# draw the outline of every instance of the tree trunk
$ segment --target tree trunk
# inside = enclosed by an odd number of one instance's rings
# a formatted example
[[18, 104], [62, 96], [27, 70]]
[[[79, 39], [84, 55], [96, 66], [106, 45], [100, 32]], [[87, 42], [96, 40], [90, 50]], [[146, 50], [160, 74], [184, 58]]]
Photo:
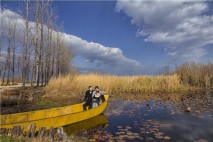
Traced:
[[14, 80], [15, 68], [15, 59], [16, 45], [15, 46], [16, 42], [16, 38], [15, 40], [16, 36], [15, 38], [16, 34], [16, 22], [13, 29], [13, 33], [12, 38], [13, 36], [12, 41], [13, 39], [12, 51], [13, 55], [12, 60], [12, 84], [14, 84]]
[[1, 78], [3, 66], [1, 62], [2, 60], [1, 61], [2, 55], [1, 53], [2, 49], [2, 38], [3, 38], [1, 34], [0, 35], [0, 76]]
[[38, 77], [37, 75], [38, 75], [37, 69], [38, 61], [38, 24], [39, 20], [38, 22], [39, 18], [39, 4], [38, 0], [36, 2], [36, 9], [35, 14], [36, 18], [35, 16], [36, 20], [36, 32], [34, 36], [34, 61], [33, 65], [32, 74], [31, 86], [34, 86], [34, 81], [38, 82], [37, 81]]
[[22, 80], [22, 85], [23, 89], [25, 87], [27, 72], [27, 61], [28, 47], [28, 31], [29, 33], [28, 29], [29, 31], [28, 27], [29, 29], [28, 24], [28, 0], [26, 0], [26, 15], [25, 24], [26, 28], [25, 35], [25, 42], [24, 46], [25, 45], [24, 49], [23, 58], [23, 65]]
[[10, 79], [9, 81], [10, 77], [10, 72], [11, 64], [10, 60], [11, 56], [10, 58], [11, 54], [11, 26], [9, 22], [8, 36], [8, 42], [7, 57], [7, 61], [6, 62], [7, 66], [6, 64], [7, 68], [7, 84], [9, 84], [9, 83]]

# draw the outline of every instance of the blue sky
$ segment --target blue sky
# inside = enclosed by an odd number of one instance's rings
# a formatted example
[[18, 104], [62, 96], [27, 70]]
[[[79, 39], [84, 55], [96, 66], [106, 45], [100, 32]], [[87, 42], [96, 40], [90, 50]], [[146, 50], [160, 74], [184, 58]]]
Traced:
[[[213, 18], [212, 1], [207, 2], [203, 1], [189, 2], [185, 5], [184, 1], [179, 2], [157, 1], [153, 1], [150, 3], [146, 1], [137, 1], [133, 2], [126, 0], [128, 1], [79, 1], [54, 1], [52, 6], [57, 8], [59, 20], [64, 22], [64, 33], [68, 35], [72, 35], [72, 37], [67, 36], [67, 46], [73, 49], [74, 55], [73, 63], [78, 67], [81, 72], [103, 72], [122, 75], [145, 74], [157, 74], [165, 66], [169, 66], [172, 70], [177, 65], [181, 64], [188, 61], [201, 62], [205, 62], [213, 60], [213, 51], [212, 47], [213, 43]], [[2, 7], [15, 12], [18, 10], [17, 6], [19, 2], [13, 2], [2, 2]], [[101, 48], [106, 49], [109, 56], [102, 55], [104, 50], [99, 50], [98, 45], [89, 44], [91, 42], [96, 43], [101, 45]], [[77, 37], [80, 43], [82, 38], [84, 44], [79, 44], [68, 40], [75, 39]], [[110, 49], [118, 48], [115, 53]], [[87, 50], [87, 45], [91, 49]], [[99, 52], [91, 51], [91, 50], [96, 50]], [[111, 58], [113, 55], [113, 60], [107, 58]], [[86, 53], [83, 51], [85, 47]], [[188, 8], [191, 11], [187, 12]]]
[[[149, 75], [149, 70], [153, 73], [157, 72], [160, 67], [165, 64], [169, 64], [169, 60], [165, 56], [163, 48], [158, 48], [158, 45], [153, 45], [155, 44], [145, 42], [142, 37], [136, 36], [137, 26], [131, 24], [131, 18], [126, 16], [124, 13], [119, 13], [115, 11], [115, 7], [116, 3], [115, 1], [109, 2], [93, 1], [91, 2], [55, 2], [54, 4], [58, 9], [58, 13], [60, 16], [60, 21], [64, 21], [64, 29], [66, 33], [70, 33], [77, 36], [87, 40], [92, 41], [111, 47], [117, 47], [121, 49], [126, 57], [139, 61], [144, 67], [144, 69], [146, 65], [149, 68], [148, 71], [142, 70], [143, 73], [148, 73]], [[77, 64], [79, 60], [75, 60]]]

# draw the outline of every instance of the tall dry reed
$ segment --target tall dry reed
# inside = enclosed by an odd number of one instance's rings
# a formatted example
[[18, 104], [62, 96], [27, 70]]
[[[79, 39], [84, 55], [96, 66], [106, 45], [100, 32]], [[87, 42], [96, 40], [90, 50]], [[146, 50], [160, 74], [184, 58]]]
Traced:
[[213, 63], [209, 62], [211, 63], [206, 64], [190, 63], [186, 63], [181, 65], [176, 68], [176, 72], [180, 78], [182, 84], [185, 84], [200, 87], [206, 87], [208, 88], [213, 87]]
[[182, 86], [180, 83], [179, 78], [177, 75], [178, 74], [159, 76], [116, 76], [110, 75], [90, 74], [80, 74], [82, 75], [78, 75], [72, 76], [73, 75], [62, 76], [58, 78], [55, 78], [50, 80], [48, 85], [46, 88], [46, 92], [50, 94], [56, 93], [65, 94], [70, 94], [71, 91], [73, 95], [80, 95], [84, 94], [85, 91], [90, 85], [94, 87], [96, 86], [100, 86], [101, 90], [103, 90], [111, 94], [133, 93], [145, 92], [149, 93], [156, 92], [177, 92], [188, 89], [187, 88], [187, 87]]

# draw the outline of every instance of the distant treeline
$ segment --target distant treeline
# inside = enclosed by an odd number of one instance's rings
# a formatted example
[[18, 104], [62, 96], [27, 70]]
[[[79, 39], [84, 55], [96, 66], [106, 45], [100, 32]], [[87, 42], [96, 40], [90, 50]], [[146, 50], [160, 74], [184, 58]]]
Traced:
[[[0, 80], [2, 85], [13, 84], [17, 81], [21, 81], [25, 87], [25, 82], [31, 82], [32, 85], [37, 84], [42, 86], [47, 84], [51, 77], [56, 77], [62, 74], [66, 74], [70, 71], [70, 67], [71, 53], [70, 49], [66, 48], [64, 44], [64, 37], [62, 33], [63, 28], [63, 24], [58, 24], [56, 10], [52, 8], [50, 1], [30, 1], [26, 0], [26, 2], [20, 2], [20, 9], [23, 9], [18, 13], [23, 17], [21, 18], [16, 15], [19, 18], [1, 18], [1, 22], [0, 51]], [[11, 11], [1, 8], [1, 13], [3, 16], [7, 12], [13, 13]], [[18, 76], [21, 79], [17, 80]]]
[[206, 64], [192, 63], [186, 63], [181, 65], [177, 67], [175, 72], [179, 77], [182, 84], [185, 84], [200, 87], [213, 87], [213, 63], [211, 62], [210, 62]]

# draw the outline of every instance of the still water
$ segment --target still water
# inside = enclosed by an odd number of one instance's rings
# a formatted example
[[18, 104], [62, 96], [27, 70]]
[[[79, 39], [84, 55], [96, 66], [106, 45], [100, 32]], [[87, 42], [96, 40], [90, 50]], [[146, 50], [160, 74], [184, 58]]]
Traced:
[[[116, 97], [111, 97], [106, 111], [101, 115], [72, 125], [64, 126], [65, 131], [70, 135], [75, 135], [79, 137], [79, 140], [86, 141], [132, 141], [158, 141], [173, 141], [181, 142], [206, 141], [213, 142], [213, 96], [212, 92], [207, 92], [200, 94], [188, 94], [180, 95], [176, 94], [170, 95], [151, 95], [140, 97], [143, 95], [132, 95], [127, 98], [119, 99]], [[190, 112], [186, 112], [185, 109], [188, 107], [192, 108]]]

